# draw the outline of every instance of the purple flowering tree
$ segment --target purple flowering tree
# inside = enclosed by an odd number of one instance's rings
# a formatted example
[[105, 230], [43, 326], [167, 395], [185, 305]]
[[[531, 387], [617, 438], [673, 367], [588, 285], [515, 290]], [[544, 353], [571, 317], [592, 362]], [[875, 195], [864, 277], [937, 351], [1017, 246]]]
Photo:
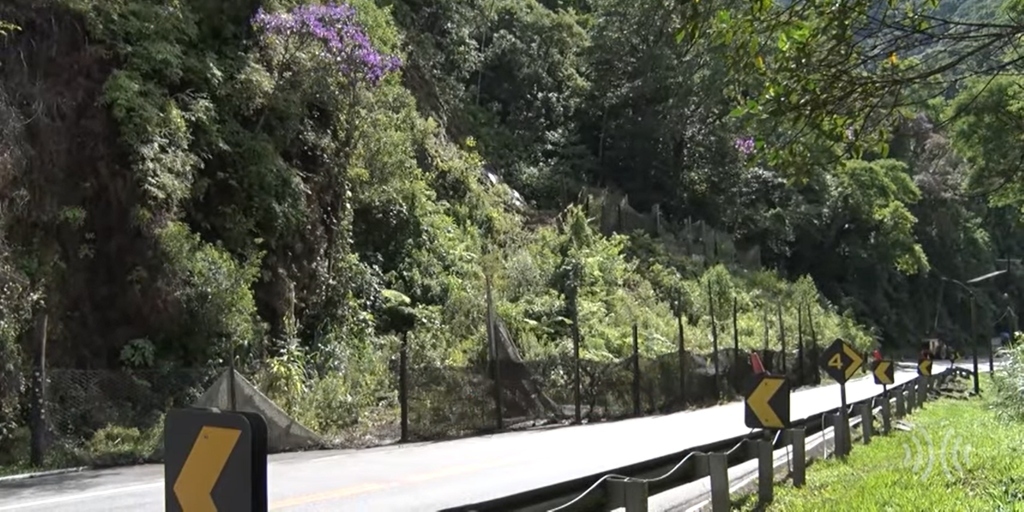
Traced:
[[734, 140], [734, 146], [739, 152], [745, 156], [751, 155], [755, 150], [755, 143], [752, 137], [746, 136], [748, 137], [739, 137]]
[[[352, 218], [349, 167], [363, 131], [369, 126], [364, 116], [373, 96], [369, 92], [389, 74], [401, 68], [400, 59], [377, 50], [358, 20], [356, 10], [348, 4], [302, 5], [281, 13], [258, 10], [251, 21], [258, 43], [253, 54], [255, 65], [247, 67], [242, 80], [252, 93], [245, 106], [258, 115], [253, 132], [264, 133], [271, 142], [268, 150], [277, 151], [287, 167], [270, 166], [262, 171], [272, 174], [274, 182], [293, 183], [295, 188], [281, 194], [289, 200], [305, 201], [296, 211], [308, 211], [304, 233], [281, 235], [307, 237], [324, 251], [308, 262], [311, 269], [329, 269], [316, 272], [330, 275], [333, 264], [344, 265]], [[344, 286], [322, 282], [323, 289]], [[344, 297], [346, 292], [338, 288], [337, 293]]]
[[356, 10], [348, 4], [327, 4], [323, 5], [302, 5], [283, 13], [271, 13], [260, 8], [253, 19], [253, 24], [262, 40], [267, 46], [281, 49], [278, 62], [287, 65], [301, 53], [307, 52], [325, 61], [352, 85], [361, 83], [376, 87], [386, 75], [399, 69], [402, 63], [398, 57], [384, 54], [375, 49], [368, 36], [356, 19]]

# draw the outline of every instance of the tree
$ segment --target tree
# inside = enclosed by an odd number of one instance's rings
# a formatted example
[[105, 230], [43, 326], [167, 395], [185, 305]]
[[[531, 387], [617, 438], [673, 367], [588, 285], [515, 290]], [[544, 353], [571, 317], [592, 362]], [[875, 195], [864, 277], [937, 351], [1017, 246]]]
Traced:
[[[729, 58], [730, 68], [735, 74], [752, 76], [750, 82], [730, 88], [730, 94], [741, 107], [736, 112], [758, 126], [774, 125], [802, 134], [791, 143], [771, 148], [776, 161], [806, 161], [807, 145], [825, 142], [841, 154], [860, 155], [866, 150], [879, 149], [884, 153], [892, 129], [900, 120], [914, 117], [910, 109], [923, 104], [922, 88], [932, 92], [924, 97], [945, 93], [967, 75], [999, 73], [1014, 69], [1024, 60], [1007, 52], [1024, 27], [999, 21], [969, 22], [943, 16], [937, 3], [897, 2], [881, 3], [870, 0], [799, 0], [782, 4], [761, 1], [748, 6], [724, 2], [717, 4], [718, 14], [711, 34], [733, 50]], [[923, 59], [910, 58], [936, 46], [943, 50]], [[693, 28], [684, 26], [683, 34]]]
[[969, 81], [968, 86], [949, 104], [950, 118], [954, 119], [952, 133], [956, 150], [972, 165], [967, 185], [975, 194], [989, 198], [993, 206], [1012, 206], [1024, 210], [1024, 101], [1024, 81], [1012, 76], [997, 76], [990, 78], [977, 78]]

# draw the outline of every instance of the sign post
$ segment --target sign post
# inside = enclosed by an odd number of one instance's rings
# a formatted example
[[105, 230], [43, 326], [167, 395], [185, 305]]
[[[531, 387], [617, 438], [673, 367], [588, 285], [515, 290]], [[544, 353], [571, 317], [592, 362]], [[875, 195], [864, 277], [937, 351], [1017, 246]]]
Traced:
[[837, 438], [841, 437], [840, 444], [843, 449], [839, 452], [843, 457], [848, 453], [849, 441], [847, 435], [849, 422], [845, 384], [863, 366], [864, 357], [845, 341], [838, 338], [823, 351], [820, 363], [827, 374], [840, 385], [841, 408], [839, 421], [843, 423], [843, 429], [836, 428], [836, 434]]
[[245, 412], [222, 412], [216, 409], [172, 409], [165, 420], [165, 511], [170, 512], [268, 512], [267, 479], [267, 424], [260, 414]]

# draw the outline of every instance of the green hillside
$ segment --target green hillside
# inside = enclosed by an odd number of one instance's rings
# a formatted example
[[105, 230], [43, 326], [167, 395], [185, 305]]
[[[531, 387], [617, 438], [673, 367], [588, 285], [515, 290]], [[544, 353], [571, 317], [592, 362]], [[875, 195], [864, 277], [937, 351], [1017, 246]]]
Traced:
[[[571, 324], [578, 321], [583, 359], [615, 362], [632, 354], [631, 327], [638, 324], [645, 357], [676, 351], [678, 313], [687, 325], [689, 350], [706, 353], [712, 344], [710, 309], [720, 312], [714, 332], [731, 341], [733, 302], [741, 346], [762, 347], [767, 326], [773, 348], [780, 328], [794, 336], [809, 306], [819, 341], [843, 336], [864, 349], [877, 341], [897, 351], [936, 333], [952, 345], [964, 345], [970, 324], [963, 292], [948, 279], [967, 280], [1024, 254], [1020, 185], [990, 190], [1019, 152], [1019, 104], [1011, 84], [956, 123], [938, 124], [938, 114], [965, 98], [901, 107], [907, 115], [880, 136], [888, 150], [838, 145], [795, 120], [842, 133], [867, 104], [843, 106], [842, 118], [824, 116], [835, 100], [815, 104], [826, 69], [785, 67], [811, 31], [743, 23], [744, 9], [730, 3], [600, 0], [363, 0], [323, 5], [295, 0], [10, 0], [0, 5], [0, 18], [17, 28], [0, 35], [0, 442], [26, 415], [26, 370], [36, 358], [44, 318], [50, 367], [100, 369], [224, 368], [229, 357], [282, 404], [316, 426], [344, 423], [394, 397], [393, 369], [401, 333], [409, 330], [414, 360], [423, 367], [475, 366], [486, 360], [486, 281], [493, 278], [495, 308], [527, 361], [572, 354]], [[1024, 295], [1018, 271], [979, 294], [978, 319], [986, 334], [1010, 328], [1004, 310]], [[1015, 116], [998, 129], [978, 130], [992, 108]], [[771, 112], [767, 84], [798, 107]], [[760, 118], [746, 117], [738, 106], [764, 107]], [[769, 42], [774, 54], [737, 51]], [[971, 7], [972, 16], [988, 17], [988, 7]]]

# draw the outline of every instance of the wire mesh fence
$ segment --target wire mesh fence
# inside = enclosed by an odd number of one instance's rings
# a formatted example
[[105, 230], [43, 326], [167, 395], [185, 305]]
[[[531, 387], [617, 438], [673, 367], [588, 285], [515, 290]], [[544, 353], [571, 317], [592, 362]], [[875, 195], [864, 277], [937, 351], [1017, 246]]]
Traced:
[[[244, 376], [294, 419], [322, 437], [327, 447], [361, 447], [403, 441], [435, 440], [544, 425], [594, 422], [674, 412], [737, 398], [745, 392], [752, 373], [748, 349], [724, 348], [702, 354], [685, 351], [643, 356], [634, 342], [634, 355], [613, 360], [594, 361], [563, 353], [544, 358], [525, 359], [509, 350], [462, 365], [439, 364], [415, 351], [394, 358], [373, 391], [353, 391], [347, 375], [329, 375], [290, 395], [274, 392], [272, 380], [260, 379], [255, 369]], [[44, 417], [46, 454], [52, 465], [88, 464], [103, 465], [154, 459], [162, 440], [162, 421], [167, 410], [193, 405], [225, 370], [212, 368], [153, 370], [95, 370], [48, 368], [41, 414], [25, 414], [25, 418]], [[767, 371], [788, 376], [793, 387], [817, 384], [821, 379], [818, 367], [819, 348], [816, 340], [799, 340], [786, 351], [758, 350]], [[26, 389], [26, 409], [39, 408]], [[353, 393], [373, 393], [373, 397], [353, 397]]]
[[190, 405], [202, 394], [216, 376], [216, 371], [183, 369], [118, 371], [53, 368], [46, 371], [45, 400], [43, 405], [46, 443], [48, 456], [91, 465], [115, 464], [126, 459], [145, 460], [151, 451], [160, 441], [164, 414], [170, 409]]
[[126, 371], [59, 369], [49, 369], [46, 397], [50, 431], [55, 437], [80, 438], [108, 425], [120, 425], [131, 428], [147, 429], [156, 426], [168, 408], [186, 405], [197, 399], [217, 374], [211, 371], [187, 370], [140, 370]]
[[[577, 398], [574, 358], [567, 356], [540, 360], [516, 361], [502, 360], [498, 371], [501, 393], [497, 395], [494, 363], [486, 367], [422, 367], [409, 370], [409, 383], [407, 440], [428, 440], [505, 429], [514, 429], [556, 423], [576, 422]], [[748, 353], [723, 348], [718, 354], [718, 373], [714, 368], [714, 355], [700, 356], [688, 353], [669, 353], [650, 358], [641, 357], [635, 366], [631, 357], [609, 362], [579, 360], [579, 420], [583, 422], [614, 420], [640, 415], [663, 414], [737, 398], [746, 391], [752, 372]], [[786, 354], [787, 374], [793, 387], [819, 384], [821, 379], [817, 363], [817, 346], [808, 346], [801, 359], [795, 354]], [[783, 355], [775, 351], [759, 351], [770, 371], [781, 374]]]
[[[742, 394], [752, 373], [747, 352], [720, 349], [716, 375], [713, 354], [669, 353], [652, 357], [626, 358], [614, 361], [579, 361], [579, 384], [576, 388], [576, 362], [571, 355], [524, 361], [504, 360], [479, 365], [449, 366], [409, 363], [404, 374], [390, 380], [398, 389], [393, 390], [396, 400], [384, 400], [374, 409], [354, 409], [334, 416], [337, 420], [308, 425], [333, 446], [363, 446], [398, 441], [435, 440], [489, 432], [578, 421], [585, 423], [619, 419], [641, 415], [664, 414], [732, 399]], [[88, 370], [56, 368], [47, 370], [44, 402], [47, 451], [52, 455], [91, 464], [113, 463], [126, 458], [146, 460], [162, 440], [162, 420], [167, 410], [192, 405], [224, 370], [208, 369], [146, 370]], [[794, 386], [818, 384], [817, 351], [808, 348], [802, 364], [795, 354], [787, 354], [787, 372]], [[760, 351], [768, 370], [780, 374], [782, 354], [774, 351]], [[312, 398], [312, 407], [341, 409], [342, 405]]]

